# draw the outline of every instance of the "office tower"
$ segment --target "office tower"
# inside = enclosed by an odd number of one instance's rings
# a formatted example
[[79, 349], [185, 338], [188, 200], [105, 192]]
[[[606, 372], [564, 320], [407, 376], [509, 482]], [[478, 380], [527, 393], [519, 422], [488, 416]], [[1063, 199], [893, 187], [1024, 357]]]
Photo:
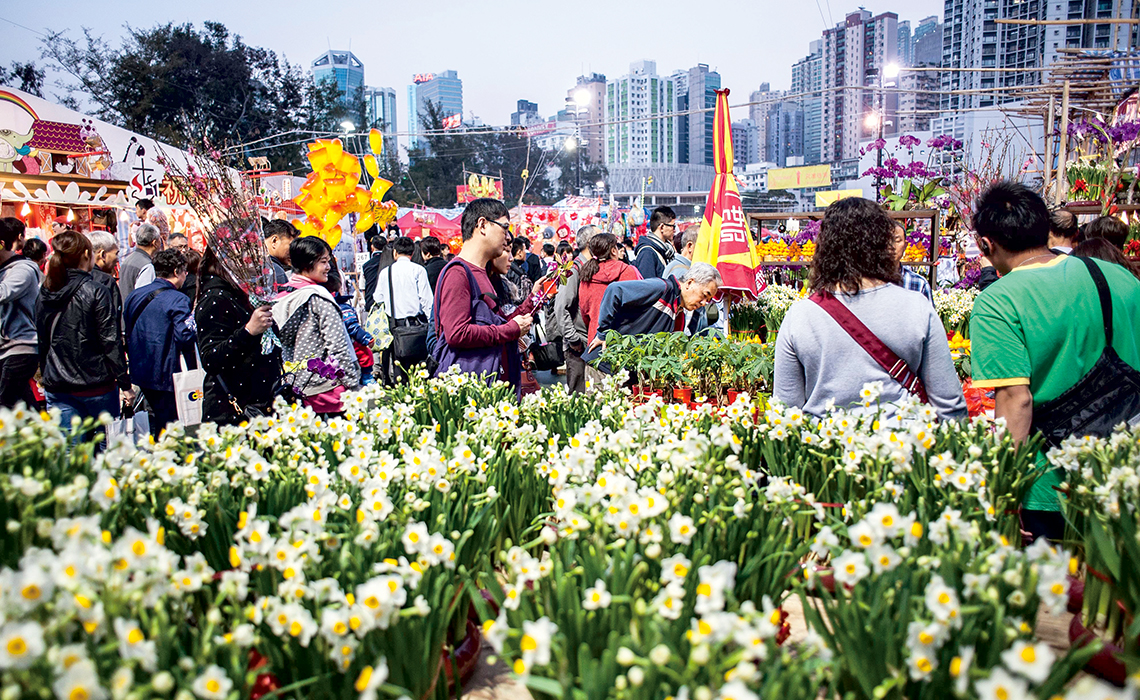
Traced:
[[768, 111], [766, 132], [767, 142], [765, 150], [767, 162], [775, 163], [779, 167], [787, 167], [789, 159], [803, 158], [804, 142], [804, 112], [800, 102], [790, 100], [776, 103], [770, 106]]
[[329, 50], [312, 61], [311, 66], [314, 81], [318, 83], [327, 82], [335, 83], [341, 101], [347, 104], [356, 97], [356, 91], [364, 87], [364, 64], [350, 51]]
[[761, 150], [759, 140], [759, 130], [757, 124], [751, 119], [744, 119], [732, 122], [732, 135], [734, 158], [734, 170], [742, 170], [746, 165], [761, 162]]
[[904, 20], [898, 22], [897, 37], [897, 59], [899, 64], [903, 66], [908, 66], [913, 65], [914, 55], [914, 38], [912, 34], [910, 21]]
[[363, 93], [366, 109], [367, 128], [376, 128], [385, 134], [384, 149], [390, 153], [395, 153], [393, 149], [397, 147], [396, 135], [397, 131], [397, 110], [395, 89], [388, 87], [365, 87]]
[[707, 165], [711, 166], [715, 164], [714, 151], [714, 138], [716, 91], [721, 88], [721, 78], [718, 72], [710, 70], [707, 64], [699, 64], [688, 71], [687, 95], [688, 99], [688, 110], [706, 110], [691, 113], [688, 118], [688, 162], [692, 164]]
[[931, 16], [921, 20], [914, 30], [912, 38], [911, 61], [906, 65], [917, 66], [935, 66], [940, 65], [942, 57], [943, 25], [939, 22], [937, 17]]
[[421, 117], [426, 113], [426, 104], [430, 101], [440, 107], [444, 119], [462, 120], [463, 105], [462, 96], [462, 83], [454, 69], [438, 73], [425, 73], [413, 75], [413, 83], [408, 86], [408, 121], [410, 136], [410, 148], [420, 144], [415, 134], [422, 131]]
[[[891, 12], [874, 15], [865, 9], [848, 14], [841, 23], [823, 32], [822, 87], [821, 161], [831, 163], [859, 158], [859, 140], [878, 135], [881, 121], [883, 134], [892, 134], [896, 128], [894, 114], [898, 99], [876, 89], [887, 81], [882, 70], [897, 59], [897, 15]], [[835, 90], [845, 86], [870, 87]]]

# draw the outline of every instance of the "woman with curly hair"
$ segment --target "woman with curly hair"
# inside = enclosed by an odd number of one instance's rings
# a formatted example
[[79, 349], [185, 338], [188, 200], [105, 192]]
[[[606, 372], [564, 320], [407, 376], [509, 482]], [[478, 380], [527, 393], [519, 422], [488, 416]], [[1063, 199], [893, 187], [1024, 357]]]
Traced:
[[[774, 398], [813, 415], [824, 415], [831, 406], [846, 408], [861, 406], [894, 413], [890, 405], [912, 392], [930, 404], [941, 419], [960, 419], [968, 415], [962, 389], [954, 368], [942, 323], [931, 304], [919, 293], [903, 289], [894, 246], [895, 224], [879, 206], [866, 199], [852, 198], [837, 201], [826, 209], [809, 278], [812, 297], [794, 304], [783, 321], [775, 345]], [[864, 395], [864, 384], [877, 383], [882, 387]]]

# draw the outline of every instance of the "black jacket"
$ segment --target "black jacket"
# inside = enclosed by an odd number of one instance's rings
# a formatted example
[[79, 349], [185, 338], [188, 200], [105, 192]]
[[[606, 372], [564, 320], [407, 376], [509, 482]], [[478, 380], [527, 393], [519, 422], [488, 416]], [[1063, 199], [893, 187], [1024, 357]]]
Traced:
[[46, 391], [66, 394], [118, 387], [127, 391], [130, 384], [121, 333], [120, 315], [113, 302], [109, 290], [93, 278], [90, 272], [68, 269], [68, 282], [61, 290], [42, 289], [36, 305], [36, 318], [43, 386]]
[[394, 255], [392, 246], [387, 246], [382, 252], [372, 252], [370, 259], [361, 267], [365, 282], [365, 312], [370, 311], [375, 302], [374, 297], [379, 272], [394, 263]]
[[672, 246], [665, 244], [656, 234], [648, 233], [641, 236], [636, 247], [636, 253], [635, 260], [632, 264], [638, 269], [644, 280], [663, 277], [664, 268], [675, 257], [675, 251]]
[[443, 268], [446, 266], [447, 262], [442, 255], [425, 261], [424, 266], [428, 274], [429, 284], [433, 292], [435, 291], [439, 276]]
[[280, 348], [276, 348], [269, 354], [262, 354], [261, 337], [249, 334], [244, 327], [253, 311], [244, 294], [216, 276], [207, 276], [200, 281], [201, 295], [195, 310], [199, 349], [206, 375], [204, 387], [203, 420], [221, 423], [236, 423], [242, 419], [230, 404], [229, 395], [221, 386], [222, 381], [242, 409], [252, 405], [265, 411], [273, 403], [275, 386], [282, 373]]
[[105, 287], [109, 291], [114, 309], [120, 336], [124, 338], [122, 325], [123, 323], [122, 313], [123, 309], [123, 302], [117, 280], [114, 276], [103, 271], [95, 267], [91, 272], [93, 280]]

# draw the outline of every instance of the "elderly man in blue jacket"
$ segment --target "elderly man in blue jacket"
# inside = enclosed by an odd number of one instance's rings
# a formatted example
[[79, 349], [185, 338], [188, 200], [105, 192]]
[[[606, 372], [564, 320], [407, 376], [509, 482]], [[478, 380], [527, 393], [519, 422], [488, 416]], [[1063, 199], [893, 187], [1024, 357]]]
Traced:
[[156, 436], [169, 423], [177, 420], [177, 406], [174, 393], [173, 375], [177, 370], [179, 354], [192, 350], [196, 335], [191, 322], [191, 304], [187, 296], [178, 292], [187, 277], [187, 262], [185, 256], [178, 250], [165, 250], [155, 254], [153, 261], [156, 280], [134, 290], [124, 303], [124, 313], [131, 381], [141, 388], [153, 412], [152, 433]]
[[658, 278], [612, 283], [607, 287], [600, 306], [597, 334], [584, 360], [590, 361], [600, 354], [599, 349], [604, 349], [604, 337], [611, 329], [623, 335], [651, 334], [685, 330], [685, 311], [695, 311], [708, 305], [716, 295], [722, 282], [720, 274], [711, 264], [695, 263], [680, 277]]

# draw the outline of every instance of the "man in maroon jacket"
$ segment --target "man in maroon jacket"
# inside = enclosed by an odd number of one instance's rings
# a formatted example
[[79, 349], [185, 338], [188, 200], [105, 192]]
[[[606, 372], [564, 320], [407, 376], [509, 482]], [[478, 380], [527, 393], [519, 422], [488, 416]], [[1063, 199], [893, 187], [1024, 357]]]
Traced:
[[[506, 368], [506, 349], [531, 329], [533, 319], [531, 315], [520, 315], [500, 325], [476, 324], [472, 314], [471, 289], [467, 274], [458, 266], [463, 265], [474, 277], [483, 299], [494, 313], [498, 313], [495, 291], [486, 272], [487, 263], [502, 254], [510, 238], [508, 209], [501, 201], [483, 197], [468, 204], [461, 219], [463, 245], [453, 264], [443, 271], [437, 285], [434, 312], [439, 320], [440, 337], [438, 342], [444, 343], [457, 354], [467, 356], [475, 354], [502, 356], [501, 368]], [[441, 365], [438, 371], [443, 373], [447, 368]]]

